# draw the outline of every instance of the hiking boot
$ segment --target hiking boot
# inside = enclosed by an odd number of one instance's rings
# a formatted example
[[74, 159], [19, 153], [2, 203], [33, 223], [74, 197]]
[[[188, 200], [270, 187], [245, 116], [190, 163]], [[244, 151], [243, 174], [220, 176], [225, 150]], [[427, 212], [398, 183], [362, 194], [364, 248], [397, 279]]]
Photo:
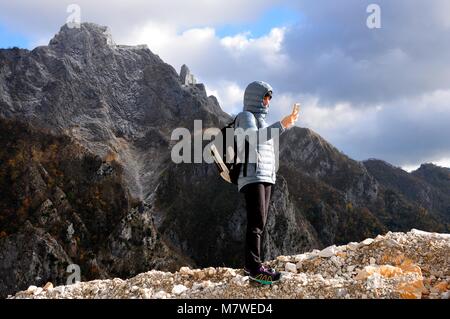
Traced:
[[[274, 273], [276, 272], [274, 268], [269, 268], [264, 265], [261, 265], [265, 270], [269, 272]], [[250, 269], [248, 267], [244, 267], [244, 274], [247, 276], [251, 275], [250, 274]]]
[[253, 271], [246, 269], [243, 271], [247, 270], [249, 278], [253, 280], [262, 284], [271, 284], [280, 280], [281, 276], [281, 273], [276, 271], [272, 269], [269, 269], [263, 266], [260, 266], [257, 270]]

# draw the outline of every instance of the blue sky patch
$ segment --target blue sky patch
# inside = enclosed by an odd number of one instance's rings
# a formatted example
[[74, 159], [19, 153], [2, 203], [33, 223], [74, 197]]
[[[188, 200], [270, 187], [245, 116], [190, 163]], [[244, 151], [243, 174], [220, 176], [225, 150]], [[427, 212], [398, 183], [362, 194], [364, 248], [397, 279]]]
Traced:
[[280, 27], [293, 25], [299, 22], [301, 18], [300, 12], [284, 7], [272, 7], [264, 12], [258, 19], [249, 23], [239, 24], [228, 24], [216, 26], [216, 35], [221, 38], [228, 36], [233, 36], [239, 33], [250, 32], [251, 37], [260, 37], [269, 33], [272, 28], [276, 27]]
[[10, 48], [15, 47], [24, 48], [28, 48], [29, 44], [29, 39], [22, 35], [18, 33], [17, 33], [1, 24], [0, 25], [0, 48]]

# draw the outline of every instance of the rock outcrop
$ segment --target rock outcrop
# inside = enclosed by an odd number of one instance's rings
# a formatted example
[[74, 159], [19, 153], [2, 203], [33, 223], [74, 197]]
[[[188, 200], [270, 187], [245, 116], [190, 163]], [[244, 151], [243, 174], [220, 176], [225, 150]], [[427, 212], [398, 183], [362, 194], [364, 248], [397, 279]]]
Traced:
[[150, 271], [129, 279], [96, 280], [88, 282], [78, 282], [72, 285], [55, 287], [50, 283], [43, 287], [31, 286], [25, 291], [19, 292], [11, 298], [197, 298], [336, 298], [340, 299], [361, 298], [450, 299], [450, 235], [413, 230], [408, 233], [390, 233], [357, 243], [353, 242], [343, 246], [331, 246], [324, 249], [298, 255], [280, 256], [266, 264], [283, 272], [282, 280], [270, 286], [261, 286], [250, 281], [243, 273], [242, 269], [220, 268], [193, 269], [183, 267], [175, 273], [156, 271]]
[[31, 282], [39, 284], [52, 280], [55, 285], [65, 283], [66, 270], [69, 265], [75, 264], [80, 268], [83, 280], [135, 275], [150, 268], [162, 270], [177, 269], [188, 262], [162, 241], [154, 224], [150, 208], [130, 195], [123, 181], [123, 169], [112, 157], [103, 160], [66, 136], [56, 136], [30, 127], [22, 122], [0, 119], [0, 161], [2, 168], [0, 175], [0, 193], [2, 197], [0, 203], [0, 296], [4, 297], [9, 293], [26, 288]]
[[184, 86], [179, 76], [173, 67], [165, 63], [146, 46], [128, 46], [116, 45], [105, 27], [90, 23], [82, 23], [80, 28], [70, 28], [65, 24], [46, 46], [40, 46], [31, 51], [23, 50], [0, 50], [0, 116], [6, 118], [17, 118], [60, 134], [67, 134], [73, 137], [91, 152], [102, 157], [114, 154], [123, 165], [126, 184], [132, 195], [143, 200], [152, 195], [158, 183], [157, 178], [169, 159], [172, 130], [177, 127], [193, 128], [193, 119], [203, 120], [203, 126], [219, 126], [229, 120], [229, 115], [223, 112], [214, 99], [207, 97], [203, 88], [194, 85]]
[[183, 64], [180, 71], [180, 80], [183, 85], [196, 85], [197, 83], [196, 79], [192, 73], [191, 73], [189, 68], [184, 64]]

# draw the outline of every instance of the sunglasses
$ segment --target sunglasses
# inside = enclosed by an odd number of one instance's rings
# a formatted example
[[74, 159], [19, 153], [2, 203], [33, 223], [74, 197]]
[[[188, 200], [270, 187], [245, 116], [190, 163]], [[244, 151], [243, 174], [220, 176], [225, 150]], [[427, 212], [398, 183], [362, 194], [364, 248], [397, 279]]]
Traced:
[[269, 93], [267, 93], [264, 97], [264, 98], [268, 97], [270, 101], [272, 99], [272, 95]]

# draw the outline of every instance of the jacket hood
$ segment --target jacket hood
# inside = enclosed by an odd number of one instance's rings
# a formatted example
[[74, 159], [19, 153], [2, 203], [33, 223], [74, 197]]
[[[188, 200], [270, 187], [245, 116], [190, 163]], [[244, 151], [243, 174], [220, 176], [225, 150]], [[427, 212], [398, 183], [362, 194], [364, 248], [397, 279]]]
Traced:
[[264, 95], [268, 92], [273, 90], [269, 84], [262, 81], [256, 81], [249, 84], [246, 89], [244, 95], [244, 111], [248, 111], [254, 113], [268, 114], [269, 107], [264, 107], [262, 103]]

